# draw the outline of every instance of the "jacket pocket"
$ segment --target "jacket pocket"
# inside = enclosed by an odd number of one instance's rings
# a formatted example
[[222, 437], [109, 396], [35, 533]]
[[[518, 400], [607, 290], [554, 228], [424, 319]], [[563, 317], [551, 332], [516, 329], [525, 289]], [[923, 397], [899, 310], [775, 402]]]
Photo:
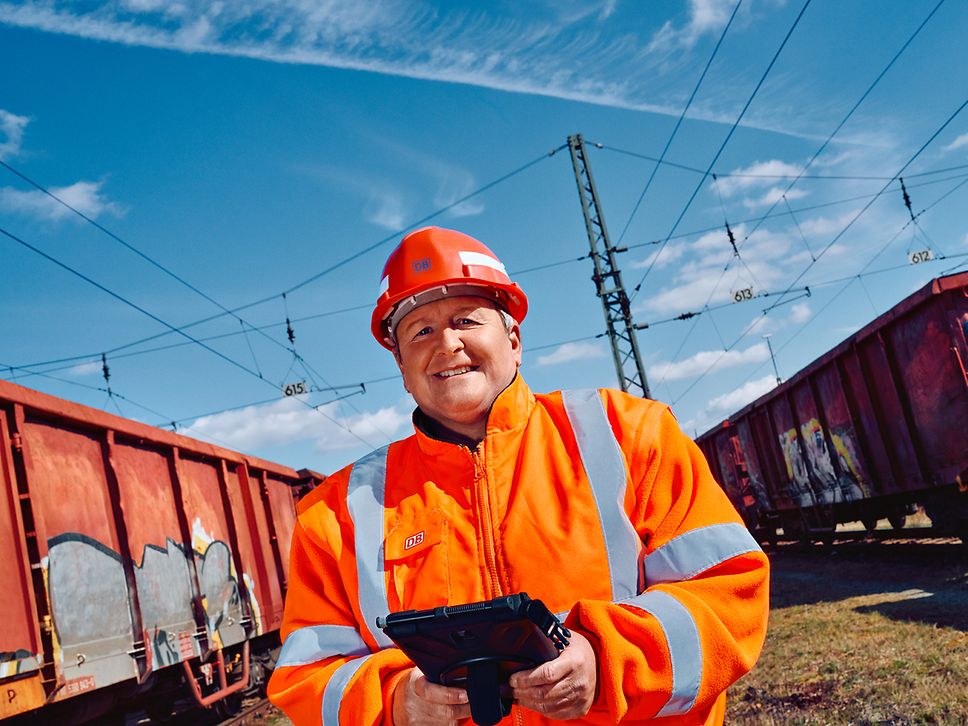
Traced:
[[[435, 508], [415, 517], [405, 519], [397, 523], [388, 533], [385, 544], [385, 564], [389, 577], [390, 610], [425, 609], [447, 604], [451, 594], [448, 551], [449, 529], [448, 522], [441, 509]], [[393, 603], [394, 594], [398, 602]]]

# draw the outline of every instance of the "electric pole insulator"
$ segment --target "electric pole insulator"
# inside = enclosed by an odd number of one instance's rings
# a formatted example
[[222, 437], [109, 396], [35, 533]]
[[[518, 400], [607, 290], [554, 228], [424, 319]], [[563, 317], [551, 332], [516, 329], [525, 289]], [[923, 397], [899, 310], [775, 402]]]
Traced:
[[[617, 263], [616, 254], [626, 250], [612, 246], [590, 167], [587, 160], [585, 144], [581, 134], [568, 136], [568, 143], [590, 247], [590, 257], [594, 265], [593, 281], [602, 304], [619, 384], [622, 390], [643, 397], [651, 397], [638, 345], [628, 296], [623, 286], [620, 269]], [[612, 284], [607, 290], [602, 283], [605, 278], [610, 278]]]

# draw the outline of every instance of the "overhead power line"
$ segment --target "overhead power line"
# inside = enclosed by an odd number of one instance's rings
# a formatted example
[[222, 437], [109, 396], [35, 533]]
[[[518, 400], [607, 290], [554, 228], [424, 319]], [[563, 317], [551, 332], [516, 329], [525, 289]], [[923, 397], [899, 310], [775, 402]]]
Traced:
[[[793, 281], [790, 286], [792, 289], [817, 262], [853, 225], [873, 204], [904, 172], [962, 111], [968, 103], [967, 98], [922, 145], [898, 171], [881, 189], [818, 254]], [[771, 306], [767, 311], [777, 306], [782, 300], [781, 296], [781, 300]]]
[[[210, 322], [230, 314], [234, 315], [239, 312], [277, 299], [284, 293], [288, 294], [306, 285], [393, 240], [413, 228], [426, 223], [453, 208], [533, 167], [540, 162], [553, 156], [567, 145], [561, 145], [522, 165], [494, 179], [455, 201], [439, 208], [419, 219], [414, 221], [361, 250], [343, 259], [308, 278], [286, 289], [233, 308], [228, 311], [204, 317], [162, 332], [107, 349], [105, 353], [112, 354], [139, 345]], [[95, 354], [87, 354], [45, 362], [53, 364], [89, 358]]]
[[[918, 158], [923, 152], [961, 112], [968, 103], [967, 98], [921, 146], [897, 172], [892, 178], [892, 180], [901, 176], [906, 168]], [[689, 385], [677, 398], [673, 403], [677, 403], [686, 395], [717, 366], [723, 356], [742, 341], [756, 325], [757, 320], [755, 318], [708, 368]], [[847, 224], [821, 252], [817, 257], [818, 260], [856, 222], [889, 187], [893, 183], [889, 181]], [[812, 261], [785, 290], [784, 295], [790, 292], [796, 284], [816, 262]], [[767, 315], [782, 302], [782, 295], [780, 300], [763, 310], [763, 314]], [[912, 223], [908, 221], [905, 226]]]
[[[789, 207], [786, 196], [802, 178], [823, 178], [822, 175], [806, 175], [808, 170], [863, 103], [935, 14], [945, 0], [938, 2], [882, 69], [859, 98], [848, 111], [790, 183], [780, 197], [775, 200], [767, 211], [744, 236], [743, 243], [750, 238], [775, 209], [781, 200]], [[676, 359], [695, 329], [695, 325], [688, 330], [677, 351]], [[728, 262], [714, 289], [707, 300], [706, 307], [720, 284], [729, 266]], [[807, 246], [812, 260], [811, 265], [816, 263], [818, 256]], [[883, 181], [884, 177], [866, 177]], [[791, 209], [791, 216], [800, 229]], [[749, 175], [736, 174], [737, 178]], [[879, 194], [871, 198], [871, 203]], [[885, 179], [889, 184], [892, 179]]]
[[708, 71], [712, 64], [743, 0], [738, 0], [709, 58], [668, 139], [642, 191], [639, 196], [619, 237], [617, 245], [621, 246], [627, 232], [666, 155]]
[[[61, 268], [104, 292], [119, 301], [175, 332], [187, 338], [224, 361], [275, 388], [274, 384], [263, 378], [256, 372], [164, 320], [72, 267], [64, 263], [17, 236], [0, 227], [0, 233], [51, 262]], [[319, 411], [319, 413], [336, 425], [345, 430], [367, 446], [375, 448], [372, 444], [338, 421]]]
[[633, 290], [631, 300], [635, 298], [642, 285], [661, 255], [669, 239], [673, 235], [701, 189], [712, 170], [766, 79], [810, 4], [813, 0], [806, 0], [798, 14], [743, 107], [735, 122], [730, 129], [696, 187], [640, 280]]

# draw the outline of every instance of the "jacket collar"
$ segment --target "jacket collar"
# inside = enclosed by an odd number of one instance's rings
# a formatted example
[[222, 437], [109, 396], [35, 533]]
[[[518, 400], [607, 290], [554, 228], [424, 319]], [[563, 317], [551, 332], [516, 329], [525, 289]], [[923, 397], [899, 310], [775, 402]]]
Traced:
[[[509, 385], [496, 398], [489, 413], [485, 433], [485, 440], [524, 427], [535, 405], [535, 398], [519, 372]], [[453, 447], [462, 445], [471, 450], [476, 449], [476, 442], [447, 429], [431, 418], [418, 408], [414, 411], [413, 420], [417, 442], [422, 452], [427, 455], [441, 455], [452, 451]]]

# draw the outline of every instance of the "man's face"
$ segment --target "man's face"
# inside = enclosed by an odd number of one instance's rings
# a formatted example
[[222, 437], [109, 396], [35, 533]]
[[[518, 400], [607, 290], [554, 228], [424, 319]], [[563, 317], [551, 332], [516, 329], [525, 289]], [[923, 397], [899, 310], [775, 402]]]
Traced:
[[498, 308], [485, 298], [460, 296], [440, 300], [418, 307], [403, 318], [396, 330], [399, 366], [407, 389], [424, 412], [451, 430], [476, 438], [482, 438], [491, 406], [498, 395], [513, 379], [521, 361], [521, 344], [517, 324], [508, 332]]

